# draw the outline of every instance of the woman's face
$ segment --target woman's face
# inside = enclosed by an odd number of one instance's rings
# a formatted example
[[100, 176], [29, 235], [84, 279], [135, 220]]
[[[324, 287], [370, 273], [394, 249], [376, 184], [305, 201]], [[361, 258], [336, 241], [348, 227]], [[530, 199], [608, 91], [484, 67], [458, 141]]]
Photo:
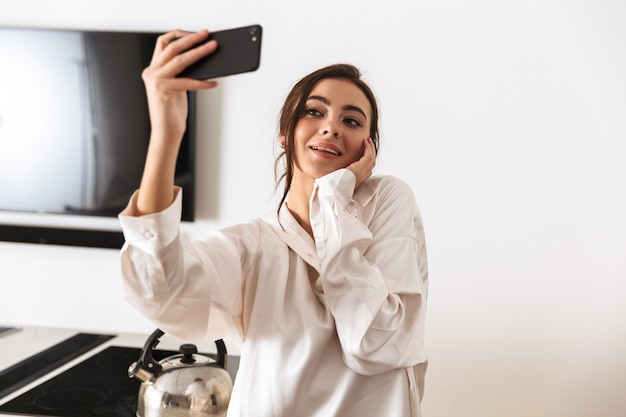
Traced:
[[362, 154], [364, 141], [368, 138], [370, 130], [371, 114], [371, 106], [365, 94], [356, 86], [348, 81], [340, 79], [323, 79], [312, 90], [305, 102], [305, 113], [296, 124], [294, 139], [294, 155], [295, 159], [294, 178], [301, 175], [311, 179], [315, 179], [341, 168], [346, 167], [360, 158]]

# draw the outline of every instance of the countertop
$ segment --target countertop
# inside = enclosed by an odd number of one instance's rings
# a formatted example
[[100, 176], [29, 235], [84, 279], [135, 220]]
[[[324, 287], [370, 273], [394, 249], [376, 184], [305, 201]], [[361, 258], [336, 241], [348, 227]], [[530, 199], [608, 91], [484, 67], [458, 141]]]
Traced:
[[[30, 326], [18, 327], [8, 331], [0, 332], [0, 371], [6, 369], [75, 335], [82, 333], [100, 334], [114, 336], [109, 340], [68, 362], [21, 388], [0, 399], [0, 404], [3, 404], [48, 380], [81, 362], [95, 354], [111, 346], [142, 348], [150, 334], [103, 332], [72, 329]], [[160, 339], [157, 349], [172, 350], [177, 350], [180, 345], [188, 342], [177, 339], [165, 334]], [[238, 364], [238, 356], [228, 355], [229, 367], [229, 372], [233, 378]], [[204, 345], [197, 345], [200, 352], [207, 353], [216, 353], [217, 349], [214, 343], [208, 343]], [[0, 416], [16, 416], [1, 413]]]

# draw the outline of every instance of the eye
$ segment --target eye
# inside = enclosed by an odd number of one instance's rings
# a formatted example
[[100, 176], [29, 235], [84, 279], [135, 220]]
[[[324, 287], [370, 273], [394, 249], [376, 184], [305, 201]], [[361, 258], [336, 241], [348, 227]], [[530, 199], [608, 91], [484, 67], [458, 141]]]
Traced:
[[314, 108], [310, 108], [305, 110], [306, 114], [312, 116], [321, 116], [322, 114], [322, 112]]
[[344, 119], [344, 123], [349, 126], [354, 127], [359, 127], [363, 124], [360, 121], [354, 118], [349, 117]]

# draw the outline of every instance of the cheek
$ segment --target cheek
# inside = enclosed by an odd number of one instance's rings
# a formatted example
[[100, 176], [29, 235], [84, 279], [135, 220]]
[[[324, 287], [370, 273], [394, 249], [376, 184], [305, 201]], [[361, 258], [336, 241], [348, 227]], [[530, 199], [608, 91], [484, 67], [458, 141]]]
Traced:
[[359, 138], [350, 141], [347, 148], [347, 158], [349, 159], [350, 163], [354, 162], [358, 160], [362, 157], [364, 149], [363, 144], [363, 139]]
[[291, 152], [293, 162], [295, 166], [299, 168], [299, 160], [302, 156], [305, 151], [306, 143], [306, 137], [303, 133], [301, 129], [295, 129], [292, 147]]
[[296, 125], [294, 131], [294, 145], [296, 149], [300, 146], [303, 146], [306, 142], [310, 134], [310, 129], [307, 124], [300, 120]]

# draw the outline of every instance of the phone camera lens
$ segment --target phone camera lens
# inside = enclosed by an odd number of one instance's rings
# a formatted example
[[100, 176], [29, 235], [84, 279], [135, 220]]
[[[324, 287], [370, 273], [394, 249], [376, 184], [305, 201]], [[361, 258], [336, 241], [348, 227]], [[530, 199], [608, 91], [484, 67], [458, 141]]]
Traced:
[[252, 42], [256, 42], [257, 41], [257, 37], [258, 29], [256, 26], [250, 28], [250, 33]]

